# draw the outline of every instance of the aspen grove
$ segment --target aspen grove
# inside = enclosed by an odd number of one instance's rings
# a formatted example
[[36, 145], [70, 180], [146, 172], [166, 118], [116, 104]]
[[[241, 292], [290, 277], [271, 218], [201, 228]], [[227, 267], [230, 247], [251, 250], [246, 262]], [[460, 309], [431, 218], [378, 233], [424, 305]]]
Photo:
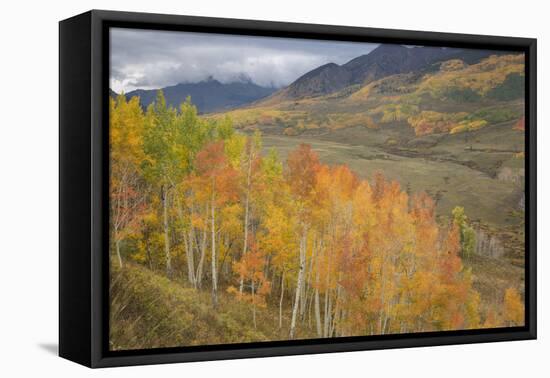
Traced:
[[376, 335], [522, 325], [524, 316], [522, 299], [513, 287], [501, 294], [502, 306], [486, 308], [480, 305], [480, 296], [473, 286], [473, 275], [462, 263], [470, 255], [473, 236], [463, 209], [457, 206], [452, 214], [436, 217], [434, 200], [424, 193], [409, 194], [379, 171], [369, 180], [362, 179], [346, 165], [328, 165], [321, 162], [316, 152], [307, 144], [302, 144], [281, 161], [276, 150], [263, 151], [260, 131], [249, 135], [235, 131], [229, 118], [201, 118], [189, 99], [176, 109], [167, 105], [160, 90], [155, 102], [143, 111], [137, 96], [128, 100], [122, 95], [110, 100], [110, 232], [112, 270], [120, 271], [136, 264], [198, 293], [208, 293], [211, 312], [220, 311], [220, 300], [224, 298], [246, 304], [250, 328], [257, 329], [259, 312], [269, 311], [274, 317], [273, 328], [286, 331], [282, 339]]

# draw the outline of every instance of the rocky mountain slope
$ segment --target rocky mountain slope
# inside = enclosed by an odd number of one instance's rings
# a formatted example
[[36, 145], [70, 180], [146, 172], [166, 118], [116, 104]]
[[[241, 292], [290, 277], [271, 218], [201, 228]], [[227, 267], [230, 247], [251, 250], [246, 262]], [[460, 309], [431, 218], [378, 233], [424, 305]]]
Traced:
[[412, 72], [433, 70], [436, 63], [450, 59], [458, 59], [467, 60], [469, 64], [473, 64], [495, 53], [494, 51], [478, 50], [467, 50], [437, 47], [407, 47], [399, 45], [382, 44], [368, 54], [357, 57], [342, 65], [331, 63], [319, 67], [305, 74], [274, 96], [291, 99], [317, 96], [329, 94], [352, 85], [365, 85], [387, 76]]

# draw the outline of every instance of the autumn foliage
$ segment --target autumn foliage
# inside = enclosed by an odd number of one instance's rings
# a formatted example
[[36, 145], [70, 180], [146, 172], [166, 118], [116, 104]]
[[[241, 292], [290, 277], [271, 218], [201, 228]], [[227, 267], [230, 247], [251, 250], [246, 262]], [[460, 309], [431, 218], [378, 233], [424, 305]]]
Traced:
[[525, 131], [525, 117], [523, 117], [519, 119], [514, 126], [514, 129], [520, 131]]
[[280, 320], [273, 327], [288, 328], [287, 338], [299, 338], [312, 330], [317, 337], [369, 335], [478, 328], [484, 326], [498, 326], [499, 322], [517, 325], [523, 322], [523, 303], [516, 289], [506, 291], [503, 311], [484, 312], [480, 307], [480, 296], [473, 286], [472, 273], [463, 266], [464, 225], [456, 221], [437, 222], [434, 200], [424, 193], [408, 195], [397, 182], [389, 180], [380, 171], [368, 180], [362, 179], [346, 165], [330, 166], [322, 163], [311, 146], [303, 144], [290, 153], [285, 163], [280, 161], [276, 152], [262, 153], [260, 135], [247, 136], [234, 132], [230, 120], [203, 120], [189, 101], [177, 109], [167, 107], [160, 92], [156, 102], [143, 112], [135, 98], [128, 102], [122, 95], [111, 101], [111, 218], [112, 252], [120, 266], [130, 259], [198, 291], [211, 292], [213, 311], [217, 311], [221, 295], [249, 304], [251, 324], [256, 328], [258, 311], [274, 311]]

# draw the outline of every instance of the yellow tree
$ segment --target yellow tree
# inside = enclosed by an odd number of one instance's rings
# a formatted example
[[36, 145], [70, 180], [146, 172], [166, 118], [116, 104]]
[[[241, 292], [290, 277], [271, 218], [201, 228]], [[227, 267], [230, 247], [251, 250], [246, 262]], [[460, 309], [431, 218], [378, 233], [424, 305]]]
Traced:
[[212, 294], [212, 303], [215, 308], [218, 302], [218, 279], [217, 258], [218, 260], [216, 241], [216, 235], [219, 227], [216, 222], [217, 213], [219, 209], [228, 202], [236, 200], [238, 194], [237, 189], [237, 173], [229, 164], [224, 151], [224, 141], [218, 141], [206, 145], [197, 155], [196, 164], [198, 176], [203, 188], [209, 198], [209, 206], [210, 212], [209, 216], [210, 230], [211, 264]]
[[516, 289], [511, 287], [511, 288], [506, 289], [504, 297], [504, 320], [508, 326], [524, 326], [524, 316], [525, 307], [524, 303]]
[[298, 226], [296, 232], [299, 237], [299, 249], [298, 253], [299, 265], [295, 296], [292, 313], [290, 332], [289, 338], [293, 339], [296, 331], [296, 321], [305, 278], [306, 260], [307, 238], [311, 214], [311, 202], [313, 198], [316, 176], [320, 164], [317, 154], [313, 152], [310, 145], [302, 144], [288, 156], [286, 178], [290, 188], [291, 192], [295, 199], [296, 212], [298, 215]]
[[380, 334], [388, 333], [391, 329], [399, 326], [393, 320], [398, 319], [399, 315], [397, 306], [406, 274], [401, 264], [410, 254], [414, 237], [414, 228], [412, 218], [408, 211], [408, 205], [409, 199], [407, 194], [401, 190], [398, 182], [388, 182], [381, 173], [377, 173], [374, 177], [372, 188], [372, 199], [374, 203], [374, 215], [375, 223], [368, 232], [366, 241], [372, 253], [372, 273], [374, 277], [374, 281], [369, 291], [374, 307], [378, 309], [374, 322], [373, 329]]
[[121, 241], [130, 234], [137, 231], [140, 225], [139, 216], [144, 208], [145, 190], [143, 181], [141, 178], [140, 165], [143, 159], [142, 145], [143, 139], [144, 116], [139, 103], [139, 98], [135, 97], [127, 102], [124, 95], [119, 95], [116, 100], [110, 98], [110, 185], [111, 229], [119, 264], [122, 268], [122, 260], [120, 248]]
[[[239, 172], [239, 190], [243, 212], [243, 231], [241, 255], [245, 255], [248, 251], [249, 233], [251, 218], [256, 204], [254, 195], [261, 180], [261, 158], [260, 154], [261, 146], [261, 134], [257, 132], [252, 136], [246, 136], [234, 134], [225, 141], [225, 151], [231, 165], [235, 169]], [[243, 293], [244, 277], [240, 277], [239, 292]]]
[[[345, 303], [342, 279], [349, 279], [350, 262], [357, 258], [357, 247], [353, 239], [353, 196], [359, 181], [353, 172], [346, 166], [329, 167], [321, 164], [316, 176], [315, 199], [312, 214], [314, 234], [311, 254], [315, 261], [312, 265], [314, 273], [309, 275], [314, 291], [314, 303], [317, 334], [324, 337], [332, 335], [341, 320]], [[324, 311], [323, 322], [321, 322], [320, 297], [324, 293]], [[355, 278], [360, 281], [359, 276]]]
[[189, 167], [189, 152], [185, 143], [186, 135], [181, 123], [177, 121], [177, 111], [166, 103], [163, 93], [159, 90], [155, 102], [149, 106], [146, 114], [143, 147], [145, 158], [142, 165], [145, 178], [156, 190], [160, 199], [162, 215], [162, 225], [164, 237], [165, 266], [167, 276], [171, 278], [173, 273], [172, 262], [170, 228], [170, 213], [172, 192]]
[[[259, 226], [256, 232], [256, 238], [259, 248], [264, 251], [274, 270], [274, 274], [278, 276], [279, 288], [280, 292], [278, 301], [279, 309], [279, 330], [283, 324], [283, 309], [284, 299], [287, 283], [292, 281], [292, 274], [297, 268], [295, 257], [295, 252], [298, 247], [295, 235], [297, 224], [294, 204], [289, 185], [283, 177], [282, 165], [275, 150], [270, 150], [268, 154], [261, 158], [258, 177], [251, 193], [251, 198], [255, 205], [255, 210]], [[271, 280], [275, 283], [275, 277]]]

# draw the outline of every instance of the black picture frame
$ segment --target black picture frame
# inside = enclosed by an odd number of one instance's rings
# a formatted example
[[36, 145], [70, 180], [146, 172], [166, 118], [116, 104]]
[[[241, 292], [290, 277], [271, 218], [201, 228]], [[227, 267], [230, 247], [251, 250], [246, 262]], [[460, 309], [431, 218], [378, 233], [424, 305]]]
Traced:
[[[536, 295], [536, 39], [320, 25], [213, 18], [93, 10], [60, 22], [59, 27], [59, 159], [59, 204], [59, 356], [90, 367], [101, 367], [258, 357], [456, 344], [535, 339], [537, 330]], [[113, 26], [160, 30], [173, 30], [314, 39], [395, 43], [411, 45], [441, 46], [518, 51], [525, 53], [526, 63], [526, 219], [525, 326], [520, 327], [326, 339], [262, 342], [113, 352], [108, 349], [109, 289], [108, 239], [109, 235], [108, 206], [108, 124], [109, 28]]]

